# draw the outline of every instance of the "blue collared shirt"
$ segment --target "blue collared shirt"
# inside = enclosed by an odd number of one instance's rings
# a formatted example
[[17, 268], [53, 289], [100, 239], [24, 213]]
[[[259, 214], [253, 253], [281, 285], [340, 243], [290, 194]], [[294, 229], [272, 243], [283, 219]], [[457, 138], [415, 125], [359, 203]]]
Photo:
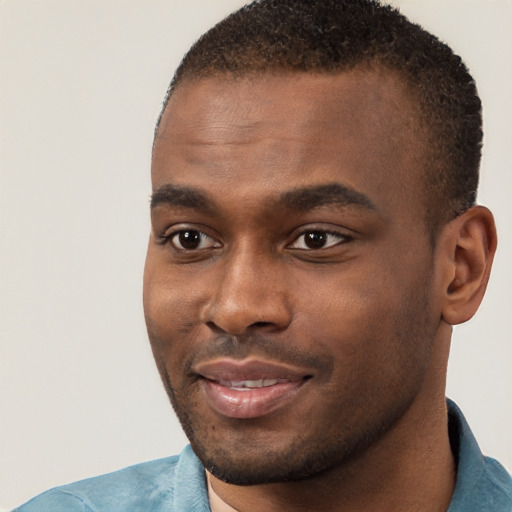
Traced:
[[[18, 508], [14, 512], [210, 512], [204, 467], [188, 445], [180, 455], [135, 465], [116, 472], [63, 486], [47, 491]], [[503, 467], [493, 459], [483, 456], [473, 435], [462, 413], [453, 402], [448, 401], [451, 444], [457, 460], [457, 475], [456, 484], [448, 512], [512, 512], [512, 479]]]

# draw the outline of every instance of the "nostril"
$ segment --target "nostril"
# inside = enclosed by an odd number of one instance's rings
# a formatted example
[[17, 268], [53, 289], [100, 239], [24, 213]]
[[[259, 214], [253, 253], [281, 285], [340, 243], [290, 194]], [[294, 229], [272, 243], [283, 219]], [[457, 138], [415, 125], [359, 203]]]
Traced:
[[248, 327], [251, 328], [262, 328], [274, 325], [270, 322], [260, 321], [256, 322], [255, 322]]
[[211, 330], [212, 331], [216, 333], [224, 333], [225, 331], [214, 323], [213, 321], [208, 321], [207, 323], [206, 321], [206, 326], [210, 328]]
[[248, 332], [262, 330], [276, 329], [276, 325], [271, 322], [261, 321], [255, 322], [242, 329], [242, 332], [237, 329], [232, 328], [228, 330], [218, 325], [213, 321], [209, 321], [205, 324], [213, 333], [222, 334], [231, 334], [238, 335], [243, 334], [243, 332]]

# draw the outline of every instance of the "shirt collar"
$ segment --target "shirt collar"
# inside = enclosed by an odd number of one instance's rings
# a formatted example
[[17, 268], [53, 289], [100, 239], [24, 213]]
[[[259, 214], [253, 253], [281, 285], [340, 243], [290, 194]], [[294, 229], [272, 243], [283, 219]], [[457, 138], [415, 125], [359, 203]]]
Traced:
[[511, 499], [510, 495], [511, 489], [510, 477], [497, 461], [483, 456], [476, 440], [464, 416], [456, 404], [447, 399], [449, 422], [450, 440], [457, 466], [457, 475], [455, 489], [447, 512], [461, 512], [491, 510], [496, 512], [505, 511], [510, 511]]
[[[511, 489], [510, 477], [502, 467], [494, 460], [484, 457], [461, 411], [454, 402], [447, 399], [450, 437], [450, 441], [457, 465], [456, 486], [447, 512], [460, 512], [489, 510], [491, 505], [493, 511], [510, 511]], [[206, 479], [204, 468], [190, 446], [186, 446], [180, 456], [174, 482], [174, 509], [179, 511], [210, 512], [209, 502]]]

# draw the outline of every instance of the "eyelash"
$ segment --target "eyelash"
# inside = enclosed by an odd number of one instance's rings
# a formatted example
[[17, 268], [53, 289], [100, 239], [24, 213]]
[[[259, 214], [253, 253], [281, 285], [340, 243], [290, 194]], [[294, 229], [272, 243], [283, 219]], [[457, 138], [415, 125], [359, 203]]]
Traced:
[[[176, 251], [183, 252], [189, 252], [203, 250], [213, 248], [220, 248], [221, 244], [212, 237], [198, 229], [180, 229], [162, 236], [160, 243], [163, 245], [170, 244]], [[212, 242], [208, 247], [187, 248], [182, 245], [187, 242], [185, 240], [180, 241], [181, 247], [178, 247], [175, 242], [181, 235], [185, 236], [188, 234], [194, 234], [199, 235], [199, 243], [201, 244], [208, 240]], [[194, 241], [193, 237], [189, 237], [191, 241]], [[196, 236], [195, 240], [197, 240]]]
[[[325, 250], [347, 242], [351, 240], [351, 237], [340, 233], [319, 229], [310, 229], [303, 232], [296, 237], [292, 243], [287, 246], [290, 247], [298, 242], [302, 238], [308, 235], [313, 235], [321, 238], [325, 238], [326, 244], [316, 248], [312, 247], [291, 247], [295, 249], [306, 251]], [[307, 245], [306, 239], [303, 240], [303, 245]], [[310, 241], [314, 242], [315, 241], [312, 237]], [[330, 238], [332, 243], [329, 243]], [[337, 240], [332, 241], [333, 238]]]
[[[298, 251], [311, 252], [324, 250], [350, 242], [353, 238], [350, 236], [336, 232], [323, 229], [309, 229], [297, 234], [292, 242], [285, 247]], [[162, 236], [159, 243], [162, 245], [170, 244], [174, 250], [181, 252], [193, 252], [211, 249], [216, 249], [222, 247], [222, 244], [199, 229], [179, 229]], [[190, 237], [190, 241], [195, 242], [199, 240], [199, 247], [184, 247], [185, 239], [179, 241], [180, 248], [175, 241], [182, 235], [186, 237], [187, 233]], [[323, 238], [328, 246], [323, 245], [318, 247], [308, 247], [305, 238], [301, 244], [298, 240], [309, 235], [312, 235], [310, 242], [322, 241]], [[205, 247], [200, 245], [206, 242], [210, 244]]]

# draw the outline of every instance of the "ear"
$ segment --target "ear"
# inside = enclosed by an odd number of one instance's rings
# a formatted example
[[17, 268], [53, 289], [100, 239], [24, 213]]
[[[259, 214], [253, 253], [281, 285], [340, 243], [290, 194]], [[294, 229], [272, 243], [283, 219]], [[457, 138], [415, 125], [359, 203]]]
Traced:
[[445, 271], [444, 276], [443, 301], [442, 316], [447, 323], [453, 325], [462, 323], [470, 319], [476, 312], [482, 300], [486, 289], [497, 244], [497, 238], [495, 224], [492, 213], [486, 208], [482, 206], [475, 206], [453, 220], [444, 229], [442, 233], [442, 246], [443, 262]]

